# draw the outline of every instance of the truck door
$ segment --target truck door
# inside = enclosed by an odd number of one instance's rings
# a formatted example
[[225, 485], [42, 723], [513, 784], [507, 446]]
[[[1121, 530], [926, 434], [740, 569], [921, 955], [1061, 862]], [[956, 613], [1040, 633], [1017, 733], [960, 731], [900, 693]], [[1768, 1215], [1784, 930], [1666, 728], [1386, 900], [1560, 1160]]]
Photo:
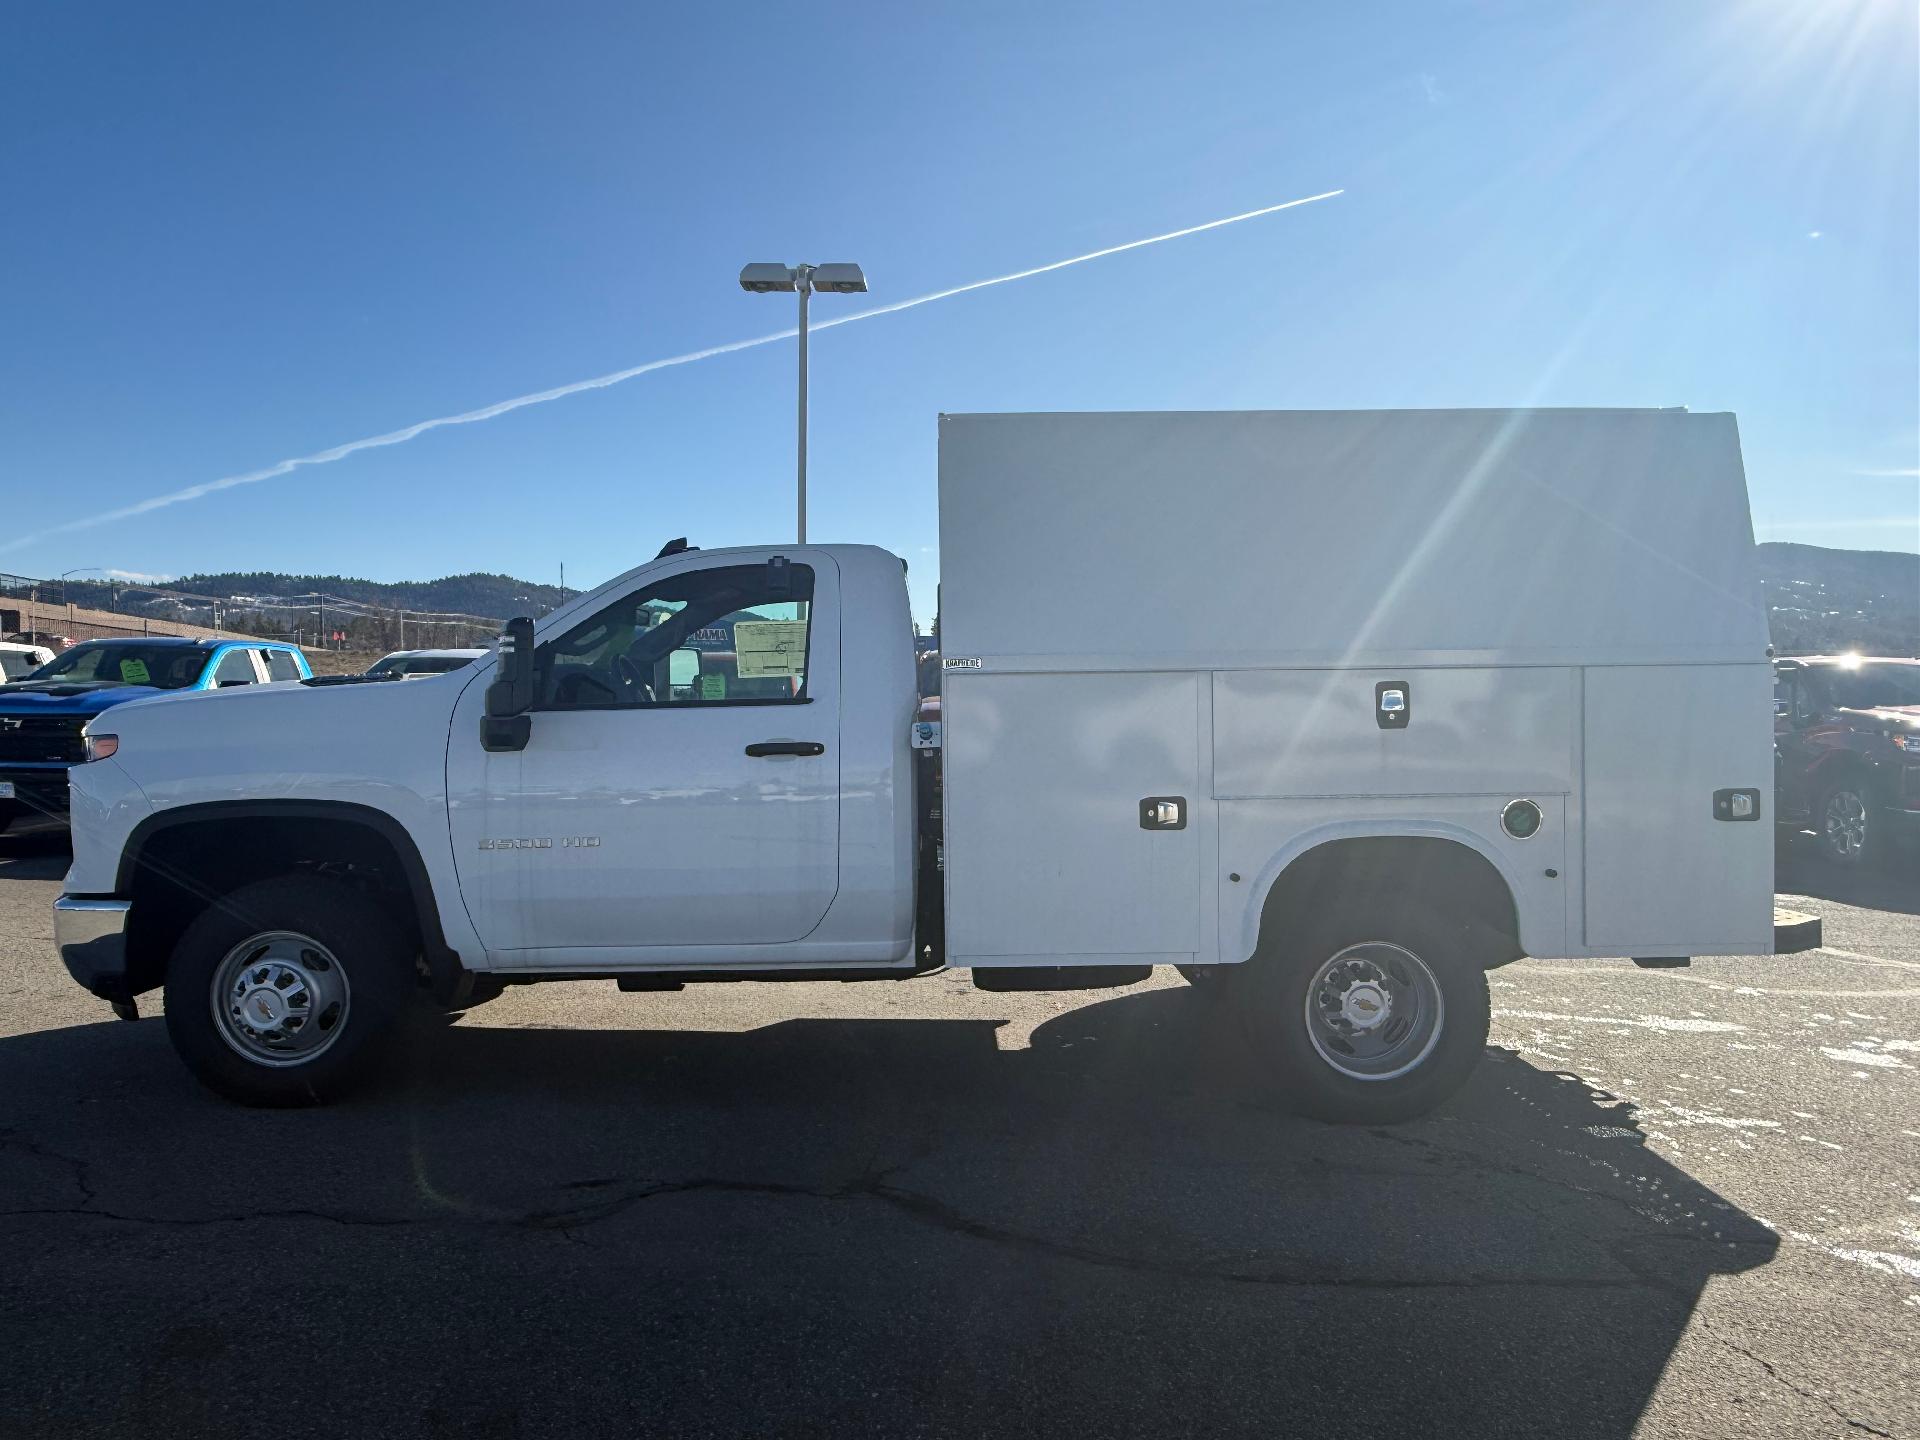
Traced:
[[[821, 921], [836, 893], [839, 870], [839, 620], [837, 568], [824, 552], [801, 550], [744, 562], [737, 553], [702, 563], [698, 553], [539, 644], [530, 743], [520, 752], [487, 753], [476, 729], [483, 686], [470, 686], [456, 715], [448, 762], [450, 826], [463, 899], [489, 952], [572, 952], [576, 961], [654, 947], [775, 945], [801, 939]], [[565, 964], [568, 954], [525, 955], [528, 964]]]
[[[1611, 955], [1700, 955], [1771, 952], [1774, 840], [1770, 747], [1759, 721], [1768, 702], [1770, 667], [1762, 664], [1590, 667], [1584, 671], [1584, 768], [1585, 939], [1589, 946]], [[1718, 804], [1718, 793], [1746, 790], [1755, 803], [1739, 818]]]
[[1200, 763], [1202, 676], [1194, 673], [954, 674], [943, 685], [948, 956], [956, 964], [1186, 963], [1202, 948], [1201, 855], [1216, 822]]

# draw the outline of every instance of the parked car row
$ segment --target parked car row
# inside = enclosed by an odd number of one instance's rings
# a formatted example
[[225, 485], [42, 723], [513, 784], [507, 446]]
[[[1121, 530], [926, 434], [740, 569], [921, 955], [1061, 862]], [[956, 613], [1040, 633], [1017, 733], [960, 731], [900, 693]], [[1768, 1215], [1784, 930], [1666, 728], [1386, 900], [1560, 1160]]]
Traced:
[[[57, 654], [47, 645], [0, 642], [0, 832], [29, 815], [63, 822], [68, 812], [67, 769], [88, 758], [82, 728], [100, 712], [126, 703], [177, 693], [313, 679], [312, 667], [299, 645], [267, 640], [221, 640], [152, 636], [83, 641]], [[411, 678], [457, 670], [489, 652], [479, 648], [399, 651], [382, 658], [365, 675]]]
[[0, 642], [0, 684], [25, 677], [52, 660], [55, 655], [54, 650], [42, 644], [11, 641]]
[[1847, 656], [1782, 658], [1775, 666], [1776, 819], [1786, 827], [1812, 830], [1822, 855], [1839, 865], [1858, 866], [1877, 860], [1920, 838], [1920, 660]]
[[49, 658], [25, 677], [0, 685], [0, 829], [25, 815], [64, 816], [68, 808], [67, 769], [86, 758], [82, 730], [90, 718], [115, 706], [164, 694], [303, 679], [313, 672], [297, 646], [267, 641], [200, 640], [177, 637], [141, 637], [87, 641]]

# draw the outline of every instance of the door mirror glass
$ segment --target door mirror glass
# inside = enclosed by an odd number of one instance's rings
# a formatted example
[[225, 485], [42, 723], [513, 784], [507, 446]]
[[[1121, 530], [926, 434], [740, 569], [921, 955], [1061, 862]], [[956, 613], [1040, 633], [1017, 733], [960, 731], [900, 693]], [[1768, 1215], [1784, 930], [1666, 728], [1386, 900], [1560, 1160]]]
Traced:
[[669, 657], [669, 675], [670, 685], [676, 697], [686, 694], [696, 686], [700, 672], [700, 653], [690, 647], [673, 650]]
[[489, 685], [485, 697], [485, 711], [480, 722], [483, 748], [489, 751], [523, 751], [530, 736], [531, 717], [526, 713], [531, 707], [534, 693], [534, 635], [532, 618], [517, 617], [509, 621], [500, 638], [495, 680]]
[[486, 710], [490, 716], [507, 717], [524, 713], [532, 705], [534, 669], [533, 620], [528, 617], [518, 617], [508, 622], [499, 640], [499, 658], [495, 677], [486, 694]]

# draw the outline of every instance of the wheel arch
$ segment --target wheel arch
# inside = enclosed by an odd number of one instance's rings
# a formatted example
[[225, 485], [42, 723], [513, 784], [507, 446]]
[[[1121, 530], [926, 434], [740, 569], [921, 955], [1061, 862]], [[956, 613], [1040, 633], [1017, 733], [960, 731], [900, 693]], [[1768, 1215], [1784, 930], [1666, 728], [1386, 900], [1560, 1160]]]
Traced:
[[[134, 901], [127, 944], [133, 994], [160, 984], [172, 945], [198, 908], [239, 886], [310, 865], [344, 864], [371, 867], [418, 941], [436, 996], [446, 1003], [456, 997], [469, 975], [444, 934], [432, 879], [415, 839], [400, 821], [375, 807], [344, 801], [289, 799], [203, 802], [168, 808], [145, 817], [130, 833], [119, 860], [115, 892]], [[216, 859], [220, 870], [210, 875], [204, 867]]]
[[1431, 895], [1443, 909], [1471, 918], [1490, 952], [1488, 968], [1522, 957], [1516, 879], [1503, 859], [1475, 831], [1443, 821], [1406, 821], [1384, 826], [1376, 822], [1350, 821], [1322, 825], [1301, 833], [1278, 851], [1256, 877], [1241, 922], [1241, 955], [1247, 959], [1259, 953], [1311, 899], [1333, 889], [1362, 894], [1390, 883], [1392, 877], [1414, 875], [1417, 891]]
[[1810, 812], [1817, 811], [1828, 791], [1850, 782], [1857, 786], [1870, 804], [1875, 798], [1875, 787], [1878, 779], [1876, 768], [1869, 757], [1857, 749], [1845, 748], [1832, 751], [1809, 768], [1805, 778], [1805, 791]]

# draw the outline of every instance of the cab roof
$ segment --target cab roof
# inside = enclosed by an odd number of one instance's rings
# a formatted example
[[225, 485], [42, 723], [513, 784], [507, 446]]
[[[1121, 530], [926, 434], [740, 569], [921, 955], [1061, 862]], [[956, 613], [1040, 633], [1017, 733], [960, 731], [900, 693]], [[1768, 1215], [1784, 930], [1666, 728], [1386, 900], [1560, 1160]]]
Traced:
[[296, 648], [289, 642], [247, 637], [224, 637], [220, 638], [156, 635], [152, 636], [127, 636], [95, 637], [80, 641], [68, 648], [75, 649], [85, 646], [99, 647], [117, 645], [159, 646], [169, 648], [194, 648], [210, 650], [222, 646], [266, 647], [288, 649]]

